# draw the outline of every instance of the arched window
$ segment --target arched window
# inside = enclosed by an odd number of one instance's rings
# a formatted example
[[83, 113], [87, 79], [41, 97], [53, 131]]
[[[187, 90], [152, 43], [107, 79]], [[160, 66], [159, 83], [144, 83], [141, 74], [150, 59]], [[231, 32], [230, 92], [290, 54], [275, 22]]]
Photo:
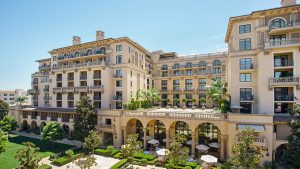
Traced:
[[207, 66], [207, 62], [205, 61], [200, 61], [199, 63], [199, 67], [202, 67]]
[[286, 23], [284, 19], [280, 18], [276, 18], [272, 20], [269, 24], [270, 31], [271, 29], [282, 28], [286, 26]]
[[180, 65], [179, 63], [176, 63], [173, 65], [173, 69], [179, 69]]
[[80, 56], [79, 50], [78, 52], [77, 50], [74, 54], [74, 56], [75, 58]]
[[105, 54], [106, 52], [106, 48], [105, 47], [101, 47], [100, 50], [100, 54]]
[[91, 49], [88, 49], [86, 53], [86, 55], [92, 55], [93, 53]]
[[168, 70], [168, 65], [163, 65], [161, 68], [161, 70]]
[[69, 54], [67, 53], [66, 53], [62, 56], [64, 56], [64, 60], [65, 59], [69, 58]]
[[221, 61], [219, 60], [214, 60], [213, 62], [213, 66], [220, 66], [221, 65]]
[[185, 66], [187, 68], [191, 68], [192, 67], [192, 63], [191, 62], [187, 62]]

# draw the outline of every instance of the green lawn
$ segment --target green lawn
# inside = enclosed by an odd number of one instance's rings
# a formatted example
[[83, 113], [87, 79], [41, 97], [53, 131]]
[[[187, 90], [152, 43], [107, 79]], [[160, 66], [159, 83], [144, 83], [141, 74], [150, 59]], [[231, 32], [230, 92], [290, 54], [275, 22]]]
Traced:
[[31, 142], [35, 144], [36, 146], [40, 148], [38, 156], [41, 157], [46, 157], [55, 154], [59, 152], [62, 152], [73, 147], [73, 146], [56, 143], [55, 142], [54, 148], [52, 148], [46, 143], [40, 140], [32, 138], [14, 135], [10, 135], [9, 142], [5, 152], [4, 152], [0, 154], [0, 169], [11, 169], [18, 166], [18, 163], [14, 157], [17, 151], [25, 146], [21, 144], [24, 142]]

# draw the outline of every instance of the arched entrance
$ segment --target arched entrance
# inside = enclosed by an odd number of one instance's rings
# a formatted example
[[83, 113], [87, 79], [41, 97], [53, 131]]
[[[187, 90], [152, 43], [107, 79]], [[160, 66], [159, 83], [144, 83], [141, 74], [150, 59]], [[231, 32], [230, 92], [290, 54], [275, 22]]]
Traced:
[[113, 133], [103, 132], [103, 142], [105, 146], [113, 145]]
[[36, 121], [32, 121], [30, 126], [32, 127], [30, 127], [32, 132], [35, 133], [39, 133], [39, 132]]
[[29, 127], [28, 129], [28, 122], [25, 120], [23, 120], [22, 125], [22, 130], [24, 131], [28, 131]]
[[164, 124], [159, 120], [151, 120], [147, 125], [147, 136], [149, 136], [153, 139], [158, 140], [161, 146], [163, 143], [163, 141], [166, 137], [166, 128]]
[[44, 127], [46, 126], [46, 123], [45, 122], [41, 122], [40, 127], [40, 132], [42, 132]]
[[208, 147], [209, 147], [209, 149], [205, 151], [200, 150], [199, 149], [197, 154], [202, 153], [206, 154], [210, 154], [214, 156], [219, 157], [220, 155], [221, 139], [221, 133], [218, 127], [215, 125], [211, 123], [203, 123], [199, 125], [198, 126], [196, 129], [196, 145], [201, 144], [199, 145], [204, 145]]
[[68, 137], [70, 133], [69, 126], [65, 124], [63, 124], [62, 129], [63, 127], [64, 134], [67, 138]]
[[126, 129], [127, 127], [126, 131], [127, 129], [127, 135], [134, 134], [138, 134], [138, 140], [141, 141], [143, 140], [144, 131], [143, 130], [143, 125], [141, 121], [137, 119], [132, 119], [128, 121], [127, 124]]
[[189, 125], [186, 123], [182, 121], [177, 121], [172, 123], [169, 130], [170, 134], [170, 139], [173, 139], [175, 135], [179, 134], [182, 135], [186, 136], [187, 140], [190, 140], [191, 139], [191, 135], [192, 131], [189, 129]]
[[283, 159], [282, 158], [283, 153], [287, 148], [288, 144], [282, 144], [276, 148], [275, 155], [275, 161], [279, 161]]

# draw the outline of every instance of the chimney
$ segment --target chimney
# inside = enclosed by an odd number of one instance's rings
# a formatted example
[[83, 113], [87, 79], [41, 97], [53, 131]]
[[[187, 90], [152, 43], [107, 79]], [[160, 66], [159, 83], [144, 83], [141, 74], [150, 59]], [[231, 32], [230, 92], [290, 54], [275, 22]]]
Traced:
[[98, 41], [99, 40], [103, 40], [104, 38], [104, 32], [102, 31], [96, 31], [96, 40]]
[[292, 6], [297, 4], [296, 0], [281, 0], [281, 7], [283, 7]]
[[73, 45], [77, 45], [81, 43], [81, 38], [77, 36], [73, 36]]

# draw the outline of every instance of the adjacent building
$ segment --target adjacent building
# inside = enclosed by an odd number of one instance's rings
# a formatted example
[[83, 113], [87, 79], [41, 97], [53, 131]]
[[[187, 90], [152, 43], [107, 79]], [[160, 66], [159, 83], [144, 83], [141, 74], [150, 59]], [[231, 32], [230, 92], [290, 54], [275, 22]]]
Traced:
[[[144, 148], [149, 147], [147, 138], [153, 138], [158, 140], [162, 146], [169, 147], [172, 137], [178, 133], [186, 135], [189, 141], [185, 144], [190, 147], [192, 154], [198, 155], [197, 144], [203, 144], [218, 143], [208, 151], [223, 160], [232, 155], [231, 147], [238, 142], [238, 132], [248, 127], [255, 129], [255, 144], [263, 155], [263, 161], [271, 161], [279, 158], [281, 150], [286, 146], [287, 137], [290, 133], [287, 123], [290, 118], [286, 111], [295, 103], [299, 103], [300, 48], [300, 7], [295, 0], [282, 0], [281, 7], [253, 12], [247, 15], [230, 17], [225, 41], [228, 45], [228, 52], [188, 56], [178, 56], [176, 52], [148, 51], [139, 44], [127, 37], [115, 38], [105, 38], [103, 31], [96, 31], [96, 41], [81, 44], [80, 37], [73, 37], [73, 45], [51, 50], [49, 58], [38, 60], [40, 70], [32, 75], [32, 88], [29, 92], [32, 96], [33, 106], [13, 110], [22, 130], [30, 130], [38, 134], [48, 121], [56, 121], [62, 124], [65, 131], [66, 137], [70, 137], [73, 131], [74, 107], [82, 96], [88, 96], [92, 99], [97, 111], [97, 129], [102, 132], [105, 144], [119, 147], [124, 143], [128, 134], [139, 133], [139, 139], [143, 142]], [[178, 98], [177, 106], [187, 106], [189, 109], [156, 109], [135, 111], [123, 110], [123, 104], [131, 100], [138, 89], [149, 89], [154, 87], [159, 90], [162, 99], [161, 106], [166, 107], [168, 99], [172, 105], [176, 105], [173, 99]], [[215, 111], [211, 102], [207, 100], [206, 109], [201, 109], [200, 98], [206, 98], [206, 87], [217, 79], [227, 81], [232, 113], [222, 114]], [[195, 110], [190, 107], [197, 106]]]
[[16, 101], [17, 98], [20, 97], [27, 97], [27, 99], [24, 104], [23, 102], [22, 104], [27, 105], [31, 105], [31, 99], [30, 95], [27, 94], [27, 91], [25, 91], [22, 89], [17, 89], [13, 90], [0, 90], [0, 100], [2, 100], [10, 105], [14, 105], [17, 104]]

